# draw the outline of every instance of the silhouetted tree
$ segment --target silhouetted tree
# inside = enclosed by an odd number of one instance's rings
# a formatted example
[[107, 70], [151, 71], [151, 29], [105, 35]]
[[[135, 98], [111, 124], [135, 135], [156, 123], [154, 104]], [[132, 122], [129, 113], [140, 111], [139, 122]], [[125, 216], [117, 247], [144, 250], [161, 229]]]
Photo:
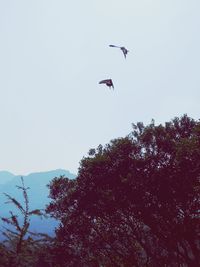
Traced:
[[50, 242], [50, 237], [45, 234], [39, 233], [34, 233], [29, 230], [31, 218], [33, 215], [42, 217], [44, 214], [41, 210], [37, 209], [31, 210], [29, 208], [29, 200], [27, 192], [28, 188], [25, 187], [23, 177], [21, 177], [22, 186], [15, 186], [23, 192], [24, 206], [18, 201], [10, 195], [6, 193], [5, 194], [8, 200], [6, 203], [12, 203], [18, 210], [21, 214], [21, 218], [23, 218], [22, 224], [19, 222], [18, 215], [16, 215], [10, 210], [10, 217], [1, 217], [1, 220], [9, 226], [4, 228], [3, 235], [7, 238], [4, 242], [6, 246], [3, 246], [4, 252], [6, 253], [5, 258], [7, 258], [7, 266], [5, 263], [4, 266], [15, 267], [27, 267], [36, 266], [37, 259], [37, 255], [40, 249], [45, 249], [45, 243]]
[[200, 145], [200, 123], [185, 115], [180, 118], [176, 118], [170, 122], [156, 126], [154, 122], [146, 126], [141, 123], [133, 124], [133, 132], [126, 137], [113, 140], [104, 147], [100, 146], [96, 149], [90, 149], [88, 157], [82, 158], [77, 179], [72, 180], [62, 177], [55, 179], [49, 184], [51, 201], [46, 211], [52, 216], [60, 220], [60, 225], [57, 230], [53, 253], [58, 266], [159, 266], [200, 266]]

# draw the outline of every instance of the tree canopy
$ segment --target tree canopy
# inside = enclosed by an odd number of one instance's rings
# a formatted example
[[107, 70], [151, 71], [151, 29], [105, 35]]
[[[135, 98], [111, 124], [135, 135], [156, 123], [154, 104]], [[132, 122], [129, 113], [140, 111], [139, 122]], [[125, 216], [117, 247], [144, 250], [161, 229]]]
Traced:
[[49, 184], [51, 201], [46, 211], [61, 222], [56, 232], [56, 236], [53, 253], [58, 266], [148, 266], [200, 266], [200, 150], [200, 123], [185, 115], [180, 118], [176, 118], [164, 125], [156, 125], [153, 120], [147, 127], [142, 123], [133, 124], [133, 130], [127, 137], [115, 139], [105, 146], [99, 145], [97, 149], [91, 149], [86, 157], [82, 158], [77, 179], [72, 180], [64, 177], [56, 178]]

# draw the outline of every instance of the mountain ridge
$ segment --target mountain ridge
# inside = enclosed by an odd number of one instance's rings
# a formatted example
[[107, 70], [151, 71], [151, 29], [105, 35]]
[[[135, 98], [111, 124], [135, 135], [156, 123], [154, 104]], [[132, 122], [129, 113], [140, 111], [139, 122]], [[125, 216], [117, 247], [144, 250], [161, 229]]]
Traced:
[[0, 185], [5, 183], [10, 180], [15, 176], [14, 174], [8, 171], [4, 170], [3, 170], [1, 171], [0, 172]]
[[28, 177], [34, 175], [50, 174], [54, 174], [54, 173], [59, 175], [59, 174], [63, 172], [63, 174], [68, 174], [70, 179], [72, 177], [74, 178], [76, 175], [72, 173], [68, 170], [63, 169], [61, 168], [57, 168], [59, 169], [55, 169], [47, 171], [42, 171], [32, 172], [28, 174], [24, 175], [23, 174], [17, 175], [9, 171], [5, 170], [0, 170], [0, 185], [4, 184], [8, 182], [13, 178], [18, 177]]

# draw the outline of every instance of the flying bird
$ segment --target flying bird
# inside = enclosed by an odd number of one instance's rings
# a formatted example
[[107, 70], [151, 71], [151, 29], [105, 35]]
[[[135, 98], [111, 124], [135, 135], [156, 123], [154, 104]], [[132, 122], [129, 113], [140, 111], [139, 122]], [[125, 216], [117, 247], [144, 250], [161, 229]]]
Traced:
[[111, 86], [114, 90], [114, 86], [112, 80], [113, 79], [107, 79], [100, 81], [99, 84], [105, 84], [110, 88]]
[[125, 58], [126, 58], [127, 54], [129, 51], [124, 47], [122, 47], [114, 45], [108, 45], [111, 47], [120, 48], [121, 49], [123, 53]]

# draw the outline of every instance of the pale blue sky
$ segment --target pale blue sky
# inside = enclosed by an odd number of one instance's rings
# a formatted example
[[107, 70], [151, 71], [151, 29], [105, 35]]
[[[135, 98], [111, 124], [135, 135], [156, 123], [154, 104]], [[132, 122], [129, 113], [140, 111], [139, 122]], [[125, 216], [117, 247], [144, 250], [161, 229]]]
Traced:
[[[89, 0], [11, 0], [0, 0], [0, 132], [0, 170], [8, 170], [17, 174], [25, 174], [36, 171], [43, 171], [58, 168], [64, 168], [76, 173], [81, 159], [91, 147], [97, 147], [100, 143], [105, 144], [114, 138], [127, 135], [132, 129], [131, 123], [141, 121], [147, 124], [154, 118], [157, 123], [168, 121], [185, 113], [194, 118], [199, 120], [200, 102], [200, 32], [200, 0], [194, 0]], [[126, 61], [120, 50], [108, 47], [109, 44], [124, 45], [130, 50]], [[110, 90], [104, 85], [98, 85], [99, 80], [112, 77], [115, 87], [115, 91]]]

